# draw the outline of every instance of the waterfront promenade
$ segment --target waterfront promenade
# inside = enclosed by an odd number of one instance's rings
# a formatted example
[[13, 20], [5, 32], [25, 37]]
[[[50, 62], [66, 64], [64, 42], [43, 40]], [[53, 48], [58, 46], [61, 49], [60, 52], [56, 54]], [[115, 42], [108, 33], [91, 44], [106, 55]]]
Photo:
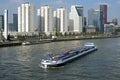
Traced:
[[[64, 38], [50, 39], [41, 39], [38, 41], [39, 40], [35, 41], [29, 41], [32, 42], [38, 42], [38, 44], [46, 43], [55, 42], [62, 41], [66, 41], [79, 40], [93, 39], [98, 39], [111, 38], [115, 38], [120, 37], [120, 36], [112, 36], [108, 37], [91, 37], [85, 38], [87, 37], [77, 38]], [[22, 42], [24, 41], [7, 41], [5, 42], [0, 42], [0, 47], [5, 47], [14, 46], [18, 46], [22, 45]], [[32, 44], [31, 43], [31, 45], [32, 45]]]

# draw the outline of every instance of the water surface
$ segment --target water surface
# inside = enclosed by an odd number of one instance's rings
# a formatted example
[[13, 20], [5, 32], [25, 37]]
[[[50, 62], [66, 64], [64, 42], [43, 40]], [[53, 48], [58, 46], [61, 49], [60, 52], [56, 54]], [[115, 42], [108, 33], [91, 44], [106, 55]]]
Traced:
[[[21, 46], [9, 47], [0, 48], [0, 80], [120, 80], [120, 38], [113, 38], [109, 39], [101, 39], [83, 40], [71, 41], [61, 42], [57, 42], [42, 44], [25, 46]], [[71, 62], [61, 67], [52, 69], [42, 69], [39, 65], [41, 60], [44, 56], [48, 54], [53, 53], [53, 54], [58, 53], [67, 49], [69, 49], [81, 46], [81, 45], [86, 42], [93, 42], [97, 45], [98, 49], [98, 50]]]

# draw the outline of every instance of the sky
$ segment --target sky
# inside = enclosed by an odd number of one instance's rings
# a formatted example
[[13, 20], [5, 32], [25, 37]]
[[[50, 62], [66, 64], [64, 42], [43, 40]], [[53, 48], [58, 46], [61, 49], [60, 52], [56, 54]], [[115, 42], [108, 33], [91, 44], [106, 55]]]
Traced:
[[[84, 8], [84, 16], [88, 17], [87, 16], [87, 13], [88, 9], [92, 9], [91, 8], [95, 9], [99, 9], [99, 6], [101, 3], [109, 5], [108, 6], [108, 21], [112, 21], [113, 18], [118, 18], [119, 24], [120, 22], [120, 0], [0, 0], [0, 15], [3, 14], [4, 10], [4, 9], [8, 9], [9, 13], [9, 22], [11, 22], [12, 15], [13, 13], [17, 13], [17, 9], [19, 5], [20, 6], [22, 3], [29, 2], [34, 4], [36, 8], [36, 10], [38, 9], [43, 5], [50, 5], [55, 10], [60, 7], [65, 7], [68, 11], [69, 13], [71, 5], [82, 5]], [[36, 14], [37, 16], [37, 13]]]

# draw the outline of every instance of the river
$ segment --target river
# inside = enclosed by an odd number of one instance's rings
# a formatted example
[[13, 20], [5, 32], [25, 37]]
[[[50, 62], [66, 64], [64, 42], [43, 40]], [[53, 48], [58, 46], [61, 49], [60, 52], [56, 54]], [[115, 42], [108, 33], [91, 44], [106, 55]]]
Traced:
[[[107, 39], [100, 39], [82, 40], [70, 41], [56, 42], [41, 44], [25, 46], [17, 46], [0, 48], [0, 80], [120, 80], [120, 38], [111, 38]], [[93, 42], [98, 48], [98, 50], [87, 55], [79, 58], [61, 67], [50, 69], [44, 69], [40, 67], [40, 62], [43, 57], [48, 54], [54, 53], [58, 53], [62, 51], [80, 46], [86, 42]]]

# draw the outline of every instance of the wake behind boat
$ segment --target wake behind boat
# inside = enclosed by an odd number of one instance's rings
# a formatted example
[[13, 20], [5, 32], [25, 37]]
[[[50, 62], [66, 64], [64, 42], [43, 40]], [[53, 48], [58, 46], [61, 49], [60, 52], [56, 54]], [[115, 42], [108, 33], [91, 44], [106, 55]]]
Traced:
[[50, 55], [44, 59], [42, 59], [41, 63], [41, 67], [44, 68], [57, 67], [63, 65], [68, 62], [81, 56], [89, 53], [98, 49], [97, 48], [94, 44], [95, 43], [88, 43], [83, 46], [77, 48], [66, 50], [62, 53], [61, 54], [51, 55]]

